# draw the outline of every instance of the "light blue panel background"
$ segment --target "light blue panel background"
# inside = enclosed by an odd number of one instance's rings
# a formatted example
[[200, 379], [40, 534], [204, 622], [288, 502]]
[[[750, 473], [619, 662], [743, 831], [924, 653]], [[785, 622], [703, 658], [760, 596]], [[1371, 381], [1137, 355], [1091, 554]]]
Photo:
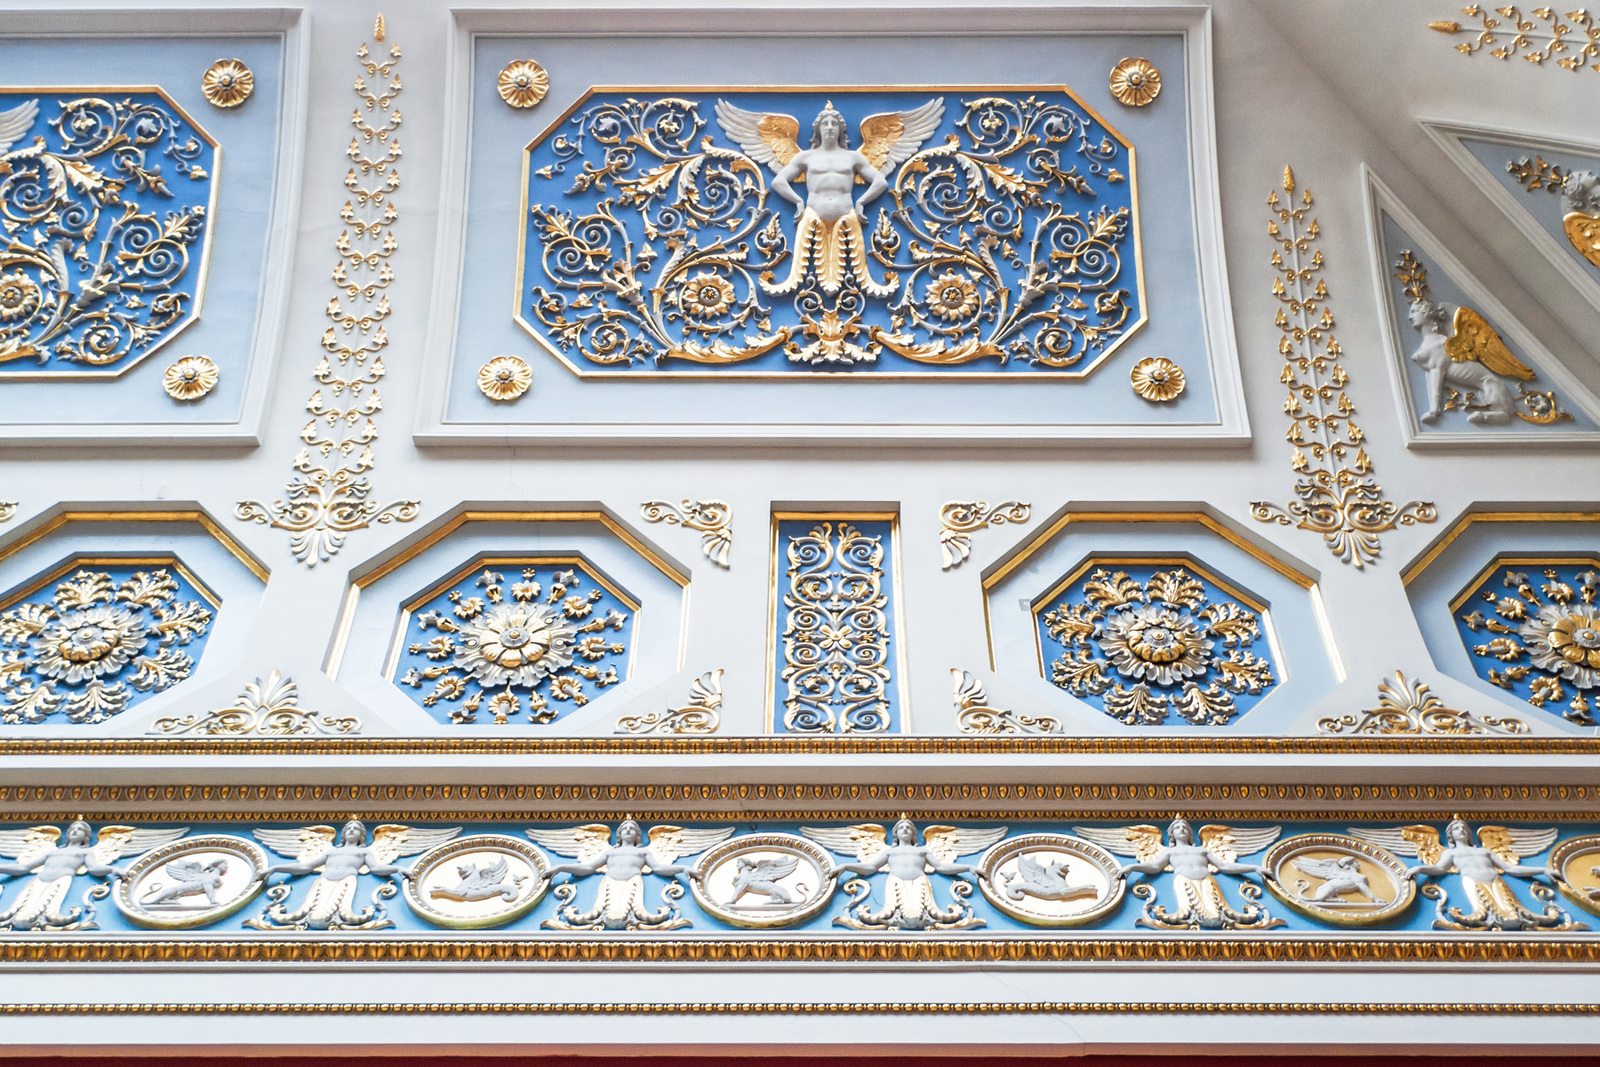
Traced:
[[474, 522], [360, 591], [335, 677], [360, 698], [382, 710], [391, 721], [430, 734], [496, 729], [520, 732], [560, 729], [555, 723], [538, 725], [525, 722], [498, 727], [480, 710], [478, 723], [469, 726], [437, 722], [432, 714], [440, 708], [426, 709], [411, 701], [418, 691], [391, 681], [384, 667], [395, 643], [418, 640], [414, 622], [398, 635], [401, 607], [456, 571], [467, 561], [490, 556], [580, 556], [641, 605], [633, 617], [627, 680], [597, 691], [586, 685], [592, 700], [583, 708], [570, 710], [559, 719], [580, 721], [603, 713], [677, 672], [684, 601], [688, 593], [600, 525], [590, 522]]
[[1563, 196], [1546, 188], [1529, 191], [1507, 170], [1507, 164], [1524, 159], [1540, 158], [1569, 172], [1581, 170], [1600, 172], [1600, 156], [1530, 148], [1470, 138], [1462, 138], [1461, 142], [1471, 153], [1559, 243], [1565, 253], [1569, 255], [1593, 277], [1600, 281], [1600, 271], [1572, 246], [1563, 229]]
[[[986, 925], [960, 932], [891, 932], [891, 936], [907, 938], [958, 939], [1005, 933], [1064, 939], [1098, 936], [1110, 931], [1133, 933], [1156, 940], [1197, 936], [1235, 937], [1228, 932], [1156, 931], [1134, 927], [1144, 903], [1128, 891], [1114, 913], [1078, 930], [1059, 930], [1026, 925], [998, 911], [975, 889], [967, 901]], [[473, 938], [509, 935], [553, 937], [638, 937], [626, 931], [575, 934], [540, 930], [540, 924], [555, 915], [559, 902], [549, 891], [534, 909], [517, 921], [485, 931], [451, 931], [433, 925], [415, 915], [398, 895], [385, 904], [393, 929], [369, 933], [333, 932], [332, 936], [372, 938], [425, 933], [436, 937]], [[884, 935], [878, 931], [856, 932], [833, 926], [833, 918], [842, 915], [850, 894], [838, 890], [823, 913], [808, 922], [772, 930], [737, 930], [701, 911], [687, 890], [676, 905], [692, 926], [676, 932], [652, 935], [661, 940], [715, 933], [759, 939], [788, 934], [827, 935], [850, 941]], [[238, 912], [201, 929], [211, 938], [271, 940], [320, 936], [317, 931], [259, 932], [242, 928], [242, 921], [260, 915], [269, 902], [264, 892]], [[1258, 902], [1286, 925], [1255, 935], [1267, 940], [1288, 934], [1322, 932], [1360, 939], [1364, 932], [1321, 923], [1296, 913], [1265, 891]], [[1451, 937], [1433, 931], [1434, 903], [1418, 893], [1410, 908], [1387, 925], [1366, 928], [1372, 935], [1405, 931]], [[192, 835], [222, 833], [254, 841], [250, 831], [257, 827], [298, 829], [308, 823], [260, 821], [192, 825]], [[462, 836], [486, 833], [504, 834], [524, 841], [529, 821], [464, 824], [442, 820], [428, 826], [462, 826]], [[130, 923], [108, 898], [99, 904], [96, 918], [103, 932], [120, 933], [148, 931]], [[1157, 888], [1157, 902], [1172, 911], [1178, 906], [1171, 872], [1153, 876], [1129, 875], [1129, 887], [1148, 881]], [[1011, 824], [1011, 834], [1072, 833], [1073, 824], [1119, 828], [1128, 823], [1088, 823], [1042, 822]], [[1300, 822], [1283, 825], [1283, 837], [1307, 833], [1345, 834], [1351, 823]], [[370, 904], [374, 890], [391, 879], [361, 874], [352, 907], [359, 911]], [[661, 906], [668, 879], [646, 874], [643, 906], [651, 911]], [[601, 876], [578, 879], [574, 904], [587, 911], [596, 894]], [[1466, 911], [1468, 898], [1457, 874], [1436, 880], [1449, 893], [1449, 903]], [[292, 889], [286, 903], [291, 908], [301, 905], [317, 875], [290, 876]], [[81, 874], [75, 880], [62, 908], [80, 905], [85, 892], [99, 880]], [[796, 823], [763, 822], [738, 825], [737, 832], [798, 832]], [[1256, 880], [1219, 874], [1226, 897], [1236, 909], [1243, 903], [1238, 891], [1242, 882]], [[0, 886], [0, 911], [13, 900], [28, 876], [7, 878]], [[1524, 879], [1506, 879], [1525, 908], [1540, 911]], [[951, 877], [931, 873], [936, 899], [949, 906]], [[883, 908], [885, 874], [872, 875], [873, 891], [868, 901], [874, 911]], [[1557, 896], [1557, 901], [1574, 919], [1597, 925], [1600, 921]], [[1599, 827], [1581, 825], [1561, 828], [1559, 841], [1596, 832]], [[139, 820], [140, 827], [177, 827], [154, 817]], [[99, 937], [93, 930], [56, 935], [72, 940]], [[1543, 866], [1547, 853], [1521, 858], [1524, 865]], [[1363, 828], [1391, 828], [1394, 822], [1356, 824]], [[958, 862], [977, 865], [982, 855], [962, 857]], [[545, 852], [551, 864], [571, 861]], [[0, 937], [28, 936], [28, 931], [13, 931]], [[966, 825], [989, 826], [995, 823], [977, 819]], [[369, 833], [381, 819], [367, 819]], [[1431, 824], [1443, 835], [1444, 820]], [[1166, 819], [1147, 819], [1165, 829]], [[1259, 853], [1240, 862], [1261, 862]], [[272, 884], [282, 883], [286, 876], [273, 875]], [[290, 861], [268, 851], [274, 862]], [[705, 825], [720, 828], [731, 824], [721, 821]], [[835, 862], [856, 859], [834, 854]], [[408, 866], [416, 861], [402, 858], [396, 862]], [[557, 829], [571, 823], [542, 824]], [[126, 866], [134, 857], [125, 857], [118, 865]]]
[[[116, 423], [228, 424], [240, 419], [258, 315], [276, 171], [282, 89], [282, 41], [272, 37], [159, 38], [7, 39], [0, 34], [0, 78], [5, 88], [43, 86], [85, 90], [105, 86], [159, 85], [222, 147], [218, 207], [211, 223], [211, 256], [200, 319], [126, 374], [102, 381], [4, 381], [4, 418], [9, 424]], [[185, 354], [207, 355], [222, 371], [216, 390], [199, 402], [179, 403], [163, 392], [160, 377], [170, 363]], [[240, 107], [226, 111], [208, 104], [201, 91], [201, 76], [216, 59], [240, 58], [254, 72], [254, 94]], [[163, 158], [163, 173], [170, 176], [172, 162]], [[42, 99], [41, 111], [56, 110]]]
[[103, 557], [175, 555], [219, 600], [201, 657], [194, 643], [184, 647], [198, 662], [191, 677], [130, 707], [128, 711], [97, 725], [73, 725], [57, 718], [39, 725], [0, 726], [0, 734], [11, 733], [27, 736], [91, 736], [124, 731], [124, 724], [136, 715], [139, 721], [161, 714], [168, 705], [231, 671], [245, 654], [264, 587], [260, 580], [220, 543], [196, 524], [179, 522], [72, 522], [0, 562], [0, 589], [8, 593], [29, 584], [33, 578], [78, 555]]
[[[1464, 642], [1448, 605], [1500, 556], [1572, 558], [1600, 553], [1600, 543], [1592, 523], [1523, 523], [1474, 523], [1406, 588], [1421, 631], [1436, 668], [1494, 700], [1501, 713], [1511, 713], [1546, 726], [1581, 734], [1600, 733], [1600, 727], [1584, 728], [1568, 722], [1560, 717], [1561, 708], [1548, 705], [1543, 711], [1478, 676], [1480, 660]], [[1472, 643], [1484, 643], [1491, 635], [1481, 634]]]
[[[1004, 679], [1035, 695], [1040, 706], [1070, 712], [1092, 731], [1121, 734], [1247, 735], [1278, 734], [1333, 687], [1336, 681], [1320, 621], [1313, 609], [1310, 594], [1231, 542], [1190, 524], [1073, 523], [990, 591], [989, 620], [995, 670]], [[1263, 640], [1256, 642], [1258, 651], [1273, 661], [1276, 683], [1250, 709], [1223, 726], [1192, 726], [1173, 713], [1164, 726], [1128, 726], [1052, 684], [1042, 669], [1038, 632], [1032, 610], [1034, 602], [1090, 558], [1168, 557], [1186, 556], [1267, 608], [1263, 615]], [[1053, 651], [1043, 659], [1046, 664], [1057, 654]], [[1244, 707], [1254, 698], [1241, 698]]]
[[[622, 421], [767, 424], [1206, 424], [1219, 418], [1207, 366], [1189, 177], [1183, 39], [1176, 35], [1104, 36], [922, 38], [898, 48], [890, 38], [817, 40], [801, 43], [762, 38], [570, 39], [478, 38], [475, 47], [466, 237], [456, 344], [445, 422], [541, 425]], [[1067, 85], [1136, 147], [1143, 257], [1149, 322], [1087, 380], [1041, 380], [1031, 373], [1014, 382], [900, 381], [588, 381], [579, 379], [513, 321], [518, 232], [522, 227], [522, 151], [591, 86], [664, 85], [860, 85], [864, 80], [876, 85]], [[1146, 56], [1164, 72], [1161, 96], [1150, 107], [1134, 109], [1117, 104], [1107, 88], [1110, 68], [1129, 54]], [[506, 107], [496, 93], [495, 76], [506, 63], [534, 54], [550, 73], [552, 94], [533, 110]], [[1176, 403], [1155, 406], [1140, 399], [1128, 386], [1128, 368], [1148, 356], [1168, 356], [1185, 368], [1189, 389]], [[478, 368], [500, 353], [521, 355], [535, 370], [532, 391], [514, 404], [493, 404], [476, 387]], [[965, 95], [949, 91], [947, 107]]]
[[[1557, 387], [1546, 370], [1493, 320], [1386, 212], [1381, 215], [1385, 277], [1398, 320], [1391, 324], [1400, 344], [1408, 388], [1408, 399], [1418, 418], [1420, 435], [1467, 432], [1534, 435], [1596, 429], [1596, 424], [1564, 389]], [[1413, 298], [1407, 295], [1394, 267], [1403, 250], [1411, 250], [1416, 260], [1427, 268], [1428, 298], [1437, 303], [1470, 307], [1484, 315], [1512, 353], [1539, 376], [1534, 380], [1523, 384], [1531, 391], [1555, 391], [1559, 406], [1573, 418], [1541, 425], [1514, 416], [1508, 424], [1482, 425], [1469, 421], [1465, 412], [1450, 409], [1435, 424], [1420, 422], [1420, 416], [1427, 411], [1426, 373], [1409, 358], [1421, 340], [1421, 333], [1410, 324], [1407, 314]], [[1508, 378], [1508, 384], [1514, 394], [1518, 383]]]

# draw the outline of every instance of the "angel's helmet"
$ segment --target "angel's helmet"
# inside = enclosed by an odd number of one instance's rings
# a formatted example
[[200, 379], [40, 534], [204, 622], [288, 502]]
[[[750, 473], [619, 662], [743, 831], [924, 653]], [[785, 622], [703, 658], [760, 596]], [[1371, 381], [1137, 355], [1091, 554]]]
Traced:
[[1169, 825], [1168, 834], [1172, 843], [1178, 845], [1194, 845], [1194, 833], [1191, 824], [1181, 816], [1176, 816]]
[[364, 846], [367, 842], [367, 829], [361, 820], [353, 818], [343, 826], [340, 843], [346, 845]]
[[618, 844], [625, 846], [638, 846], [643, 840], [642, 828], [636, 820], [630, 817], [625, 819], [618, 827]]
[[898, 845], [915, 845], [917, 841], [917, 829], [913, 821], [907, 817], [903, 817], [894, 824], [893, 835], [894, 843]]
[[72, 822], [69, 826], [66, 833], [66, 841], [68, 845], [83, 846], [90, 844], [92, 840], [92, 829], [89, 823], [81, 819]]
[[1443, 329], [1446, 309], [1443, 305], [1425, 298], [1418, 298], [1411, 303], [1409, 311], [1409, 320], [1413, 326], [1419, 329], [1427, 329], [1430, 325], [1438, 329]]
[[815, 118], [813, 125], [813, 135], [811, 141], [811, 148], [816, 149], [822, 147], [822, 126], [825, 120], [831, 119], [833, 124], [837, 131], [837, 145], [841, 148], [849, 148], [848, 131], [843, 114], [834, 109], [830, 99]]
[[1447, 825], [1446, 834], [1452, 845], [1461, 846], [1471, 845], [1472, 841], [1471, 831], [1466, 821], [1456, 816]]

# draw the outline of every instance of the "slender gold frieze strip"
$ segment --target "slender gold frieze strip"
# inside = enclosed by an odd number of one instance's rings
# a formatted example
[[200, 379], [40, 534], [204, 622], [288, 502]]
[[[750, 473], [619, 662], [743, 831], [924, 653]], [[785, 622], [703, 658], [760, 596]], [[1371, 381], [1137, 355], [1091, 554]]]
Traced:
[[[305, 407], [312, 417], [299, 434], [304, 445], [296, 455], [284, 498], [267, 504], [255, 499], [237, 502], [235, 517], [289, 531], [294, 558], [311, 567], [337, 554], [349, 533], [379, 523], [412, 521], [421, 510], [418, 500], [399, 500], [384, 505], [368, 498], [372, 488], [367, 473], [376, 465], [372, 443], [379, 437], [375, 417], [383, 405], [376, 385], [386, 375], [381, 354], [388, 344], [386, 321], [392, 311], [387, 293], [394, 279], [393, 257], [399, 246], [394, 233], [399, 216], [393, 194], [399, 189], [401, 146], [395, 134], [404, 117], [394, 103], [403, 86], [395, 70], [403, 54], [396, 44], [376, 57], [364, 42], [356, 52], [361, 71], [352, 84], [359, 103], [350, 117], [356, 131], [344, 153], [352, 163], [342, 184], [351, 193], [338, 214], [344, 226], [335, 242], [338, 257], [331, 275], [335, 292], [324, 310], [331, 323], [320, 340], [324, 353], [313, 375], [317, 384]], [[385, 41], [384, 18], [379, 14], [373, 30], [376, 42]]]
[[1321, 937], [1210, 935], [1191, 937], [1140, 935], [1113, 937], [918, 938], [862, 939], [843, 937], [715, 939], [546, 936], [538, 939], [418, 939], [326, 937], [216, 941], [52, 938], [0, 940], [0, 963], [409, 963], [739, 963], [761, 965], [792, 963], [1172, 963], [1177, 962], [1395, 964], [1593, 964], [1600, 961], [1600, 939], [1579, 936], [1414, 938], [1393, 936], [1339, 939]]
[[[1539, 7], [1530, 12], [1531, 18], [1523, 16], [1518, 6], [1506, 6], [1490, 10], [1475, 4], [1460, 9], [1462, 14], [1478, 22], [1477, 31], [1454, 20], [1430, 21], [1429, 28], [1452, 37], [1463, 32], [1472, 34], [1471, 38], [1454, 46], [1457, 51], [1469, 56], [1485, 50], [1493, 57], [1504, 61], [1516, 56], [1538, 66], [1549, 60], [1569, 71], [1576, 72], [1593, 60], [1600, 59], [1600, 24], [1583, 8], [1566, 13], [1565, 19], [1551, 7]], [[1594, 62], [1590, 69], [1600, 72], [1600, 62]]]
[[727, 502], [716, 499], [698, 500], [684, 499], [678, 506], [664, 500], [653, 500], [641, 504], [641, 516], [647, 522], [682, 526], [702, 533], [702, 552], [710, 561], [727, 570], [732, 543], [731, 525], [733, 508]]
[[949, 501], [940, 510], [941, 531], [938, 537], [943, 559], [942, 570], [955, 569], [971, 555], [971, 534], [978, 530], [1007, 523], [1024, 523], [1031, 517], [1031, 506], [1027, 503], [1015, 500], [1009, 500], [990, 506], [985, 500]]
[[1379, 684], [1379, 707], [1318, 720], [1318, 731], [1323, 734], [1478, 736], [1488, 734], [1528, 734], [1530, 729], [1526, 722], [1514, 716], [1483, 716], [1447, 707], [1441, 699], [1430, 691], [1427, 683], [1411, 682], [1398, 669], [1391, 678]]
[[1350, 417], [1355, 408], [1344, 391], [1349, 379], [1340, 358], [1342, 351], [1332, 332], [1336, 321], [1328, 307], [1321, 249], [1312, 249], [1321, 232], [1316, 218], [1307, 216], [1313, 204], [1309, 190], [1302, 189], [1297, 207], [1293, 171], [1285, 165], [1282, 182], [1283, 199], [1273, 190], [1267, 201], [1275, 216], [1268, 224], [1268, 234], [1277, 244], [1270, 261], [1279, 275], [1271, 288], [1280, 305], [1274, 322], [1282, 333], [1278, 349], [1286, 361], [1279, 380], [1289, 388], [1283, 409], [1292, 422], [1286, 436], [1292, 448], [1291, 467], [1299, 476], [1293, 489], [1298, 498], [1284, 507], [1265, 501], [1251, 502], [1251, 514], [1257, 521], [1296, 526], [1320, 534], [1331, 553], [1359, 569], [1380, 555], [1379, 533], [1404, 525], [1435, 522], [1438, 514], [1432, 502], [1411, 501], [1399, 506], [1385, 499], [1382, 488], [1371, 475], [1373, 466], [1363, 447], [1364, 434]]
[[1600, 1004], [1552, 1002], [1117, 1002], [1073, 1001], [961, 1002], [602, 1002], [253, 1002], [227, 1003], [160, 1002], [124, 1003], [0, 1003], [0, 1016], [239, 1015], [297, 1015], [408, 1014], [439, 1015], [630, 1015], [639, 1014], [784, 1015], [935, 1015], [958, 1014], [1031, 1015], [1056, 1014], [1253, 1015], [1439, 1015], [1462, 1016], [1499, 1015], [1600, 1016]]

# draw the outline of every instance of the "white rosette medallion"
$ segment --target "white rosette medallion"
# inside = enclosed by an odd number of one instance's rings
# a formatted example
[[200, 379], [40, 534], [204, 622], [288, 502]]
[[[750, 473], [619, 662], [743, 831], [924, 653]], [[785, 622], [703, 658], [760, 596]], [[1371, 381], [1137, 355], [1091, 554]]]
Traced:
[[698, 906], [709, 915], [729, 925], [747, 928], [765, 928], [794, 925], [809, 921], [825, 909], [833, 894], [832, 879], [825, 874], [833, 865], [827, 852], [807, 839], [788, 833], [760, 833], [733, 838], [707, 851], [695, 866], [702, 877], [691, 881], [691, 891]]
[[1123, 898], [1125, 884], [1119, 875], [1119, 860], [1098, 845], [1066, 834], [1038, 833], [1012, 837], [999, 842], [986, 852], [978, 866], [985, 878], [977, 883], [985, 898], [1002, 913], [1026, 923], [1041, 926], [1078, 926], [1094, 922], [1115, 910]]
[[1406, 875], [1406, 865], [1386, 849], [1353, 837], [1337, 834], [1314, 833], [1291, 836], [1276, 843], [1262, 859], [1267, 890], [1292, 909], [1315, 920], [1342, 926], [1365, 926], [1386, 923], [1400, 916], [1412, 905], [1416, 887]]
[[116, 883], [113, 895], [115, 905], [133, 924], [165, 930], [204, 926], [238, 911], [255, 898], [264, 886], [266, 869], [272, 863], [266, 852], [254, 842], [229, 835], [202, 835], [183, 838], [144, 853], [130, 865], [125, 876]]
[[507, 924], [529, 913], [543, 897], [549, 886], [547, 862], [539, 850], [527, 842], [506, 835], [488, 834], [463, 837], [439, 845], [418, 857], [402, 894], [412, 912], [432, 924], [459, 929], [476, 929]]

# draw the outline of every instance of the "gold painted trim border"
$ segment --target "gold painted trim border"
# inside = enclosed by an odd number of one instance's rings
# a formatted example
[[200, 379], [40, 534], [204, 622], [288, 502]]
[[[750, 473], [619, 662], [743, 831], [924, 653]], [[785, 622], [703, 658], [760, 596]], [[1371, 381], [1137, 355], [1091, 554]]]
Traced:
[[0, 1004], [0, 1016], [207, 1015], [340, 1015], [363, 1014], [491, 1015], [533, 1014], [554, 1015], [712, 1014], [889, 1015], [993, 1014], [1001, 1015], [1070, 1014], [1229, 1015], [1509, 1015], [1588, 1016], [1600, 1014], [1600, 1004], [1551, 1002], [1378, 1002], [1105, 1002], [1083, 1001], [1001, 1002], [641, 1002], [343, 1002], [257, 1002], [221, 1003], [151, 1002], [114, 1004], [94, 1002]]
[[1600, 523], [1600, 511], [1533, 511], [1523, 512], [1501, 511], [1468, 512], [1459, 518], [1430, 545], [1424, 553], [1400, 572], [1402, 584], [1408, 586], [1424, 571], [1435, 562], [1451, 544], [1462, 536], [1476, 523], [1512, 523], [1531, 522], [1554, 523]]

